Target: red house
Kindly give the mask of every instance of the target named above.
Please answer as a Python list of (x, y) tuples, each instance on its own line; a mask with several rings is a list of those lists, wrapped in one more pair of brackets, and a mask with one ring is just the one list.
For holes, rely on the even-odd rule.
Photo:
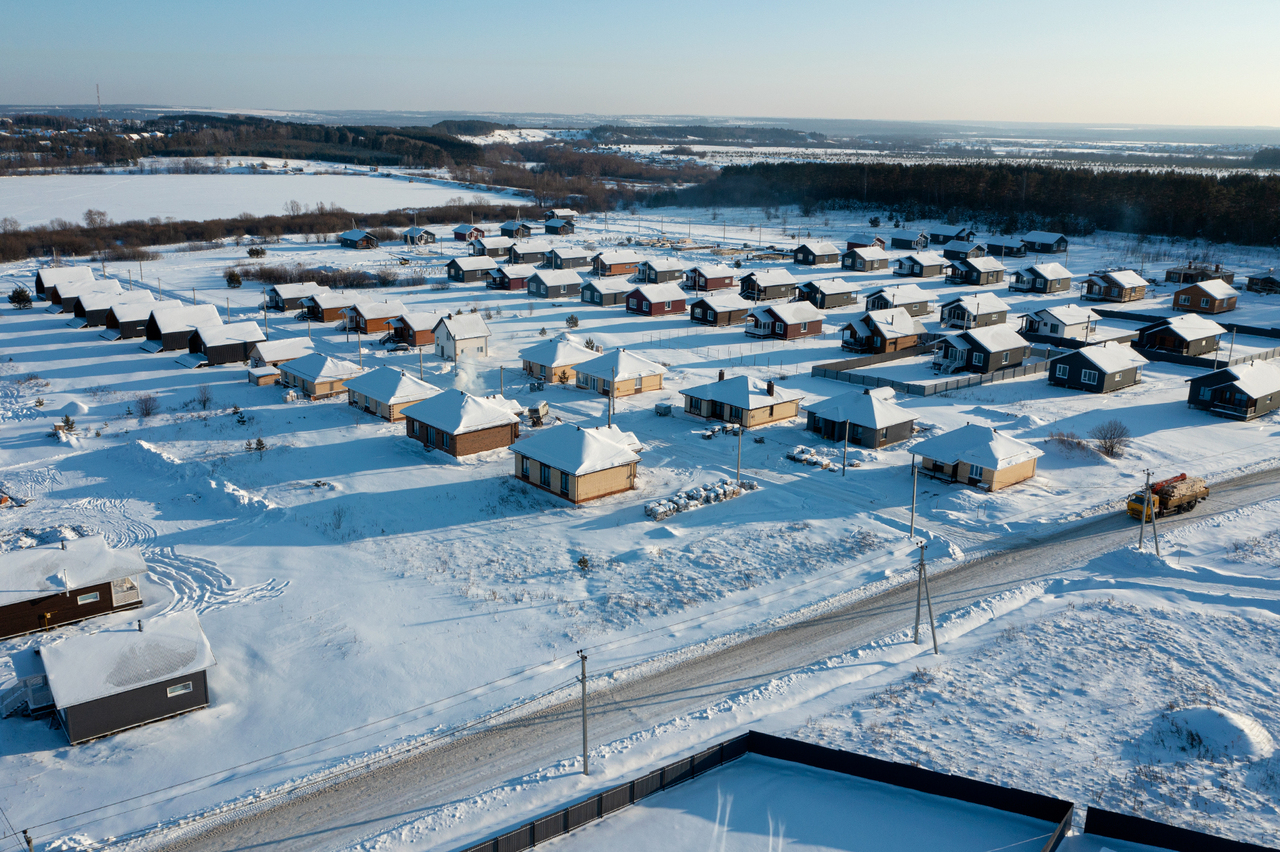
[(469, 242), (473, 240), (484, 238), (486, 234), (484, 230), (477, 226), (464, 224), (456, 227), (453, 230), (454, 239), (457, 241)]
[(630, 291), (626, 298), (626, 312), (652, 316), (661, 316), (671, 314), (683, 314), (686, 309), (686, 294), (679, 286), (672, 282), (661, 284), (648, 284), (639, 286)]
[(508, 290), (527, 290), (528, 280), (538, 271), (533, 264), (509, 264), (496, 269), (492, 274), (492, 278), (486, 285), (489, 289)]
[(751, 336), (766, 338), (788, 340), (822, 334), (822, 322), (825, 315), (806, 300), (754, 308), (747, 316), (746, 333)]

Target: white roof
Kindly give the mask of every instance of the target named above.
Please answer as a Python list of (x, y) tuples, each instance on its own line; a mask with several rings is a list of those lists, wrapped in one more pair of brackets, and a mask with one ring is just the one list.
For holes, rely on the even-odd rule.
[(1022, 240), (1030, 242), (1045, 243), (1053, 243), (1060, 239), (1064, 238), (1064, 234), (1041, 231), (1031, 231), (1026, 233), (1022, 236)]
[(930, 297), (928, 293), (916, 285), (912, 284), (903, 284), (894, 286), (883, 287), (872, 292), (868, 297), (879, 295), (885, 296), (894, 307), (908, 304), (914, 304), (929, 301)]
[(488, 338), (491, 334), (489, 328), (480, 313), (468, 313), (460, 316), (445, 316), (436, 323), (436, 331), (442, 324), (452, 339), (457, 340)]
[(352, 378), (360, 374), (363, 370), (354, 363), (320, 353), (311, 353), (280, 365), (281, 371), (315, 383), (323, 381), (329, 381)]
[(717, 311), (730, 311), (754, 308), (755, 303), (745, 299), (736, 293), (728, 292), (714, 292), (705, 296), (699, 297), (695, 302), (703, 302)]
[(222, 324), (217, 308), (211, 304), (191, 305), (181, 305), (175, 302), (158, 303), (151, 312), (162, 334)]
[(265, 336), (256, 321), (248, 320), (229, 324), (219, 323), (215, 325), (201, 326), (194, 329), (205, 347), (239, 343), (254, 343), (266, 340)]
[(251, 351), (252, 358), (266, 362), (278, 362), (291, 361), (309, 354), (313, 351), (312, 341), (305, 338), (298, 337), (273, 340), (265, 340), (256, 344)]
[(452, 233), (462, 233), (464, 234), (469, 233), (473, 230), (479, 228), (479, 226), (465, 224), (461, 224), (452, 229)]
[(314, 282), (299, 282), (273, 285), (270, 289), (283, 299), (301, 298), (316, 293), (320, 292), (324, 289)]
[(506, 408), (482, 397), (475, 397), (460, 390), (453, 389), (443, 391), (403, 409), (405, 416), (455, 435), (519, 422), (519, 417)]
[(498, 268), (498, 264), (494, 258), (486, 256), (470, 256), (468, 257), (456, 257), (448, 262), (454, 265), (464, 271), (491, 270)]
[(358, 241), (369, 235), (368, 232), (361, 229), (351, 229), (341, 234), (339, 239), (354, 240)]
[(825, 241), (817, 241), (815, 242), (804, 242), (799, 245), (797, 249), (806, 249), (815, 255), (841, 254), (840, 249), (832, 243)]
[(995, 313), (1009, 310), (1009, 306), (992, 293), (982, 292), (955, 297), (941, 304), (943, 309), (952, 305), (959, 304), (968, 312), (975, 315), (985, 313)]
[(1065, 278), (1072, 278), (1073, 274), (1061, 264), (1056, 262), (1049, 262), (1032, 265), (1023, 270), (1023, 274), (1028, 277), (1036, 277), (1048, 280), (1053, 280)]
[(674, 282), (667, 282), (656, 284), (644, 284), (634, 287), (645, 299), (652, 303), (660, 302), (685, 300), (687, 296), (683, 289)]
[(303, 300), (304, 304), (310, 303), (322, 309), (346, 308), (354, 305), (356, 301), (355, 297), (350, 295), (337, 293), (331, 290), (322, 289), (322, 291), (306, 296)]
[(429, 311), (421, 311), (417, 312), (406, 312), (388, 323), (394, 326), (404, 326), (414, 331), (431, 331), (442, 316), (441, 312)]
[(1236, 377), (1234, 384), (1243, 392), (1255, 399), (1265, 394), (1269, 394), (1280, 391), (1280, 367), (1268, 362), (1252, 362), (1228, 367), (1225, 371)]
[(843, 394), (819, 403), (808, 405), (807, 410), (825, 419), (837, 422), (846, 422), (879, 429), (916, 420), (914, 413), (864, 390), (859, 390)]
[(1146, 287), (1148, 282), (1140, 275), (1135, 271), (1128, 269), (1109, 271), (1095, 274), (1108, 279), (1117, 284), (1127, 288), (1134, 287)]
[(109, 310), (118, 322), (133, 322), (147, 320), (156, 306), (163, 303), (148, 299), (147, 300), (139, 299), (139, 300), (123, 302), (113, 301)]
[(754, 270), (747, 274), (756, 281), (757, 286), (762, 287), (790, 284), (796, 284), (797, 280), (789, 271), (783, 268), (767, 268), (769, 269)]
[(951, 263), (941, 255), (934, 252), (919, 252), (906, 255), (901, 262), (913, 262), (923, 266), (936, 266), (940, 265), (944, 266)]
[(970, 258), (958, 259), (954, 263), (967, 265), (980, 272), (991, 272), (1004, 270), (1006, 267), (997, 258), (986, 256)]
[(1103, 373), (1117, 373), (1134, 366), (1140, 366), (1148, 363), (1147, 359), (1133, 350), (1129, 344), (1112, 341), (1085, 347), (1079, 350), (1079, 353), (1100, 368)]
[(807, 322), (822, 321), (825, 316), (822, 312), (807, 301), (799, 301), (781, 304), (757, 306), (748, 315), (755, 317), (762, 317), (766, 314), (772, 314), (788, 325)]
[(358, 313), (366, 319), (380, 319), (397, 317), (406, 313), (405, 305), (398, 300), (377, 302), (359, 301), (351, 306), (351, 310)]
[(153, 304), (155, 300), (151, 292), (147, 290), (136, 290), (117, 293), (103, 292), (88, 293), (79, 297), (79, 303), (86, 311), (108, 309), (115, 306), (135, 305), (140, 306)]
[[(557, 270), (538, 270), (530, 280), (541, 282), (549, 287), (581, 285), (583, 280), (576, 270), (561, 269)], [(601, 284), (598, 281), (592, 283)], [(626, 289), (630, 288), (629, 284)]]
[(553, 216), (559, 218), (572, 218), (578, 215), (577, 211), (571, 208), (554, 208), (548, 211)]
[(574, 370), (579, 374), (622, 382), (648, 376), (665, 374), (667, 369), (657, 363), (619, 348), (585, 362), (578, 363)]
[(47, 290), (56, 289), (59, 298), (64, 300), (78, 297), (92, 293), (120, 294), (122, 290), (118, 282), (112, 279), (91, 279), (82, 281), (76, 281), (55, 285)]
[(540, 342), (519, 352), (521, 360), (551, 367), (571, 366), (596, 357), (598, 353), (582, 345), (570, 334), (561, 334), (555, 338)]
[(524, 253), (542, 252), (545, 253), (551, 251), (551, 244), (544, 241), (536, 240), (526, 240), (528, 241), (517, 242), (514, 247), (518, 251)]
[[(629, 293), (636, 288), (636, 284), (622, 277), (606, 277), (589, 281), (583, 283), (584, 288), (588, 286), (603, 294)], [(554, 270), (549, 274), (554, 276), (561, 273), (567, 273), (576, 277), (577, 273), (570, 270)], [(545, 279), (550, 286), (560, 283), (552, 278)], [(566, 276), (565, 281), (572, 283)]]
[(875, 234), (868, 232), (856, 232), (846, 237), (846, 243), (850, 242), (863, 243), (870, 247), (874, 245), (875, 240), (880, 239), (883, 241), (883, 238), (879, 237)]
[(650, 267), (657, 271), (683, 271), (684, 267), (679, 261), (673, 258), (647, 258), (643, 262)]
[(722, 264), (700, 264), (691, 268), (688, 272), (700, 272), (705, 278), (713, 278), (734, 277), (735, 271), (732, 267)]
[(866, 246), (853, 249), (852, 253), (866, 260), (872, 260), (889, 259), (890, 255), (883, 249), (876, 246)]
[(139, 631), (133, 622), (94, 633), (69, 637), (41, 647), (41, 656), (55, 704), (62, 709), (208, 669), (217, 664), (195, 610), (183, 610), (169, 615), (143, 620), (143, 630)]
[(945, 235), (943, 234), (956, 235), (962, 233), (966, 233), (970, 230), (963, 225), (954, 225), (940, 224), (928, 230), (930, 234)]
[(1238, 296), (1236, 289), (1222, 279), (1211, 279), (1188, 285), (1185, 289), (1193, 287), (1198, 287), (1215, 299), (1226, 299)]
[(811, 287), (825, 295), (829, 295), (858, 292), (862, 285), (839, 278), (829, 278), (807, 282), (804, 286)]
[(1042, 451), (1028, 443), (1000, 433), (990, 427), (971, 424), (922, 441), (910, 448), (912, 454), (948, 463), (962, 461), (969, 464), (997, 470), (1006, 468), (1043, 455)]
[(1027, 342), (1008, 323), (990, 326), (970, 329), (959, 334), (966, 335), (977, 343), (988, 352), (998, 352), (1028, 346)]
[(527, 228), (532, 227), (527, 223), (520, 220), (507, 220), (500, 225), (500, 229), (514, 229), (519, 227), (523, 227)]
[(886, 339), (894, 339), (906, 336), (920, 335), (925, 332), (924, 326), (917, 318), (913, 317), (903, 308), (891, 308), (864, 312), (858, 319), (862, 321), (864, 327), (872, 327), (876, 330)]
[(537, 267), (532, 264), (509, 264), (503, 267), (499, 267), (498, 272), (509, 278), (517, 279), (522, 278), (529, 278), (537, 273)]
[(92, 268), (85, 266), (75, 266), (73, 267), (51, 267), (39, 269), (37, 273), (47, 289), (77, 282), (95, 281)]
[(914, 241), (923, 236), (923, 232), (918, 230), (903, 229), (892, 232), (889, 236), (890, 240), (898, 239), (899, 240), (907, 240)]
[(425, 233), (433, 233), (424, 227), (413, 226), (408, 228), (403, 232), (402, 236), (416, 237)]
[(4, 553), (0, 573), (0, 607), (145, 573), (147, 568), (137, 548), (115, 550), (108, 547), (103, 536), (90, 536), (66, 541), (66, 551), (58, 544), (46, 545)]
[(1066, 304), (1039, 310), (1031, 314), (1042, 320), (1053, 317), (1065, 326), (1071, 326), (1099, 320), (1099, 316), (1091, 309), (1075, 304)]
[(563, 259), (570, 258), (583, 258), (591, 256), (591, 252), (579, 246), (559, 246), (552, 249), (552, 253)]
[(509, 248), (515, 244), (515, 240), (509, 237), (503, 236), (487, 236), (474, 239), (472, 244), (477, 244), (486, 249), (504, 249)]
[(639, 263), (645, 259), (636, 252), (632, 250), (611, 250), (598, 253), (596, 256), (603, 264), (613, 265), (635, 263)]
[(768, 393), (766, 382), (754, 377), (736, 376), (734, 377), (697, 386), (680, 391), (682, 395), (718, 402), (746, 410), (753, 410), (778, 403), (800, 400), (804, 395), (775, 383), (773, 396)]
[(631, 447), (638, 445), (634, 435), (622, 432), (616, 427), (582, 428), (566, 424), (537, 431), (534, 435), (517, 442), (511, 447), (514, 451), (548, 466), (573, 475), (581, 475), (617, 467), (639, 461), (640, 457)]
[(1016, 236), (1006, 236), (994, 235), (986, 239), (987, 246), (994, 245), (1004, 247), (1021, 248), (1025, 247), (1021, 239)]
[(1152, 324), (1146, 327), (1163, 326), (1186, 340), (1197, 340), (1212, 336), (1219, 336), (1227, 333), (1226, 329), (1211, 319), (1195, 314), (1180, 314)]
[(433, 385), (412, 377), (396, 368), (383, 366), (345, 381), (346, 389), (359, 393), (384, 404), (393, 405), (415, 400), (424, 399), (441, 391)]

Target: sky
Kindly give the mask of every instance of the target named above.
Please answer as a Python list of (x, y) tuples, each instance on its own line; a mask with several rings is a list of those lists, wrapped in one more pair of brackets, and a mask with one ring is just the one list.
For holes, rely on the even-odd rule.
[(470, 111), (621, 115), (685, 115), (904, 120), (1007, 121), (1280, 127), (1279, 0), (1061, 0), (1055, 3), (918, 0), (908, 3), (812, 0), (803, 3), (652, 0), (628, 3), (404, 2), (354, 3), (329, 0), (207, 3), (49, 0), (7, 4), (0, 29), (0, 104), (92, 104), (99, 83), (104, 103), (211, 107), (216, 109)]

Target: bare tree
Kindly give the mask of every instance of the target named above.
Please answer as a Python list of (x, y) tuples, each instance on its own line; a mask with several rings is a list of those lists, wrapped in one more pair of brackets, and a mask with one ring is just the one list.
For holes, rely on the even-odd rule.
[(197, 389), (195, 400), (198, 406), (203, 410), (208, 410), (213, 401), (213, 396), (210, 387), (206, 384), (201, 384)]
[(1099, 452), (1109, 458), (1122, 458), (1131, 440), (1131, 433), (1127, 426), (1116, 418), (1095, 426), (1087, 434), (1096, 441)]
[(83, 217), (86, 227), (95, 228), (104, 227), (110, 224), (110, 219), (105, 211), (92, 209), (86, 209)]
[(141, 419), (146, 419), (156, 414), (159, 408), (159, 403), (158, 399), (154, 394), (148, 393), (140, 393), (135, 396), (135, 401), (137, 416)]

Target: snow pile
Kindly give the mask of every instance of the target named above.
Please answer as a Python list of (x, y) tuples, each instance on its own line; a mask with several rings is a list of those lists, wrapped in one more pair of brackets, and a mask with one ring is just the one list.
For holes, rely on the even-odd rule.
[(1264, 760), (1272, 756), (1275, 750), (1274, 739), (1257, 720), (1247, 715), (1218, 707), (1195, 705), (1176, 711), (1164, 713), (1152, 728), (1154, 742), (1167, 748), (1177, 756), (1188, 754), (1207, 760), (1222, 758), (1250, 761)]
[[(802, 445), (797, 445), (785, 454), (788, 460), (828, 470), (840, 470), (840, 463), (824, 456), (823, 450), (818, 450)], [(860, 467), (860, 462), (854, 461), (849, 463), (849, 467)]]
[(657, 522), (679, 513), (714, 503), (720, 502), (740, 496), (744, 492), (759, 489), (758, 483), (751, 480), (736, 481), (722, 478), (718, 483), (703, 485), (677, 493), (673, 498), (649, 502), (645, 507), (645, 514)]

